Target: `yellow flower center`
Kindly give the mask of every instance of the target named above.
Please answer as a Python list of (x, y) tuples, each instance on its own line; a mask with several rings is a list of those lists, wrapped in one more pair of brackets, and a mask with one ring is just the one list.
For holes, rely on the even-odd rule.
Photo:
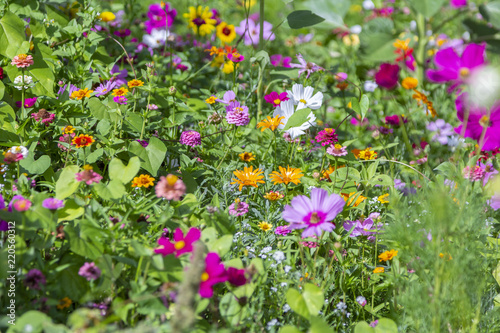
[(243, 108), (239, 107), (236, 107), (235, 110), (237, 112), (243, 112)]
[(184, 248), (186, 244), (185, 245), (185, 241), (181, 240), (182, 241), (179, 241), (174, 244), (174, 248), (177, 250), (180, 250)]
[(19, 60), (25, 60), (27, 57), (27, 55), (25, 54), (19, 54), (18, 56)]
[(204, 272), (201, 276), (201, 281), (204, 282), (208, 280), (209, 278), (209, 277), (208, 273)]
[(280, 104), (281, 102), (281, 100), (280, 99), (276, 99), (272, 102), (275, 104)]
[(459, 72), (461, 77), (464, 78), (468, 77), (470, 73), (470, 70), (467, 68), (461, 68)]
[(326, 128), (325, 131), (326, 133), (331, 134), (333, 131), (333, 129), (331, 128)]
[(166, 179), (169, 186), (172, 186), (177, 182), (178, 178), (177, 176), (170, 174), (168, 175), (167, 175)]
[(485, 115), (480, 118), (479, 123), (482, 127), (489, 127), (489, 117)]
[(299, 102), (301, 102), (305, 104), (307, 104), (307, 101), (304, 99), (300, 99)]

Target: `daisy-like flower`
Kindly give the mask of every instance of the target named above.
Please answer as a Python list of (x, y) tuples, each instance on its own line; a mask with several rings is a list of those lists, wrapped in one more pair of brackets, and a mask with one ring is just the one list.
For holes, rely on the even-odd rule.
[[(294, 106), (294, 102), (290, 99), (281, 103), (275, 110), (273, 114), (273, 117), (279, 116), (284, 118), (278, 127), (279, 129), (283, 129), (290, 118), (296, 111)], [(302, 125), (288, 129), (285, 133), (288, 133), (292, 139), (295, 139), (301, 135), (305, 134), (305, 131), (316, 124), (315, 122), (316, 118), (312, 111), (308, 116), (307, 120)], [(297, 108), (297, 110), (304, 108), (299, 105)]]
[(335, 144), (334, 146), (333, 144), (327, 148), (326, 151), (330, 155), (339, 157), (340, 156), (345, 156), (348, 154), (347, 149), (347, 148), (339, 144)]
[(406, 77), (402, 82), (401, 84), (403, 88), (408, 90), (413, 89), (415, 89), (418, 85), (418, 79), (411, 77)]
[(415, 90), (413, 91), (415, 92), (412, 96), (412, 98), (416, 100), (418, 104), (419, 105), (423, 105), (426, 112), (426, 115), (430, 113), (431, 113), (432, 117), (433, 117), (437, 116), (437, 112), (433, 106), (433, 102), (429, 101), (426, 95), (419, 91)]
[(384, 194), (378, 197), (377, 199), (380, 203), (385, 204), (385, 203), (389, 203), (389, 201), (387, 199), (389, 195), (387, 192), (386, 194)]
[(273, 171), (269, 176), (272, 182), (274, 182), (274, 185), (279, 184), (283, 184), (288, 185), (289, 183), (293, 183), (296, 185), (300, 183), (300, 178), (304, 176), (302, 173), (301, 169), (297, 168), (289, 167), (289, 165), (286, 169), (280, 166), (279, 167), (279, 172), (277, 171)]
[(49, 112), (45, 109), (41, 109), (36, 113), (32, 113), (31, 116), (35, 121), (38, 121), (45, 125), (50, 125), (48, 124), (52, 123), (56, 116), (54, 113), (51, 113)]
[(187, 145), (193, 147), (201, 145), (201, 136), (199, 132), (192, 130), (188, 130), (190, 131), (185, 131), (181, 133), (180, 139), (180, 143), (184, 145)]
[(163, 29), (153, 29), (150, 34), (145, 34), (142, 39), (143, 43), (147, 45), (149, 48), (154, 49), (158, 48), (164, 45), (167, 39), (170, 35), (170, 31)]
[(154, 178), (150, 176), (145, 174), (141, 174), (140, 176), (134, 178), (132, 182), (132, 187), (143, 187), (147, 188), (150, 186), (154, 186)]
[(392, 260), (396, 255), (397, 257), (398, 252), (393, 249), (389, 250), (391, 251), (386, 251), (379, 255), (378, 257), (380, 260), (378, 261), (388, 261)]
[(68, 125), (62, 128), (62, 133), (65, 134), (70, 134), (74, 132), (75, 130), (74, 126)]
[(234, 203), (233, 203), (228, 207), (228, 211), (230, 215), (237, 216), (241, 216), (247, 213), (249, 209), (249, 205), (245, 202), (243, 202), (238, 198), (236, 198)]
[(286, 101), (289, 100), (287, 93), (288, 92), (283, 92), (279, 94), (278, 93), (273, 91), (269, 94), (264, 96), (264, 100), (268, 103), (272, 104), (274, 108), (280, 105), (282, 101)]
[(376, 267), (373, 271), (373, 273), (377, 274), (378, 273), (383, 273), (385, 272), (385, 268), (383, 267)]
[(217, 101), (217, 97), (213, 95), (211, 96), (204, 101), (209, 104), (213, 104)]
[(261, 128), (262, 133), (265, 129), (271, 129), (269, 130), (273, 131), (281, 125), (283, 125), (282, 120), (286, 118), (283, 116), (276, 115), (273, 119), (269, 116), (267, 116), (267, 119), (265, 119), (257, 124), (257, 128)]
[(258, 227), (262, 230), (266, 232), (270, 230), (272, 230), (272, 224), (268, 224), (270, 223), (263, 221), (258, 223)]
[(323, 68), (319, 66), (314, 63), (305, 61), (302, 55), (300, 53), (296, 55), (296, 57), (300, 64), (291, 63), (290, 66), (293, 68), (299, 68), (298, 74), (300, 78), (301, 74), (305, 72), (307, 73), (306, 78), (309, 78), (310, 74), (311, 74), (317, 71), (323, 70)]
[(254, 154), (253, 153), (245, 152), (238, 155), (239, 156), (241, 161), (248, 162), (255, 160)]
[(215, 28), (217, 21), (212, 18), (213, 13), (211, 12), (209, 7), (205, 7), (199, 6), (196, 8), (190, 5), (189, 12), (182, 15), (189, 21), (188, 27), (193, 29), (195, 33), (201, 36), (204, 36), (212, 33)]
[(222, 72), (226, 74), (230, 74), (234, 72), (235, 66), (233, 61), (229, 60), (225, 62), (222, 68)]
[(108, 81), (104, 82), (97, 87), (94, 92), (96, 97), (102, 96), (108, 94), (111, 90), (115, 88), (116, 84), (116, 82), (111, 81)]
[(112, 96), (124, 96), (128, 94), (129, 90), (127, 88), (121, 87), (123, 88), (113, 89)]
[(227, 58), (234, 63), (238, 63), (243, 61), (245, 58), (244, 56), (239, 53), (234, 49), (234, 51), (230, 53), (227, 54)]
[(48, 198), (43, 201), (42, 206), (43, 207), (50, 210), (56, 210), (65, 206), (63, 200), (61, 200), (54, 198)]
[(259, 169), (254, 170), (252, 165), (251, 167), (246, 167), (242, 170), (235, 170), (233, 173), (236, 178), (232, 178), (233, 182), (230, 184), (239, 184), (239, 191), (241, 191), (244, 186), (249, 186), (258, 187), (258, 183), (264, 183), (263, 178), (265, 177), (262, 175), (263, 171)]
[(232, 42), (236, 37), (236, 33), (234, 25), (229, 25), (225, 22), (221, 22), (216, 28), (216, 34), (217, 36), (223, 43), (228, 44)]
[[(322, 179), (330, 180), (330, 175), (336, 170), (335, 166), (331, 165), (328, 167), (329, 168), (324, 170), (321, 176), (322, 176), (321, 180)], [(337, 169), (345, 167), (344, 165), (339, 165), (338, 164)]]
[(365, 149), (364, 150), (354, 149), (353, 148), (352, 152), (355, 156), (357, 158), (365, 160), (373, 160), (377, 158), (378, 153), (374, 151), (371, 150), (371, 147), (369, 147)]
[(289, 223), (288, 229), (305, 229), (302, 233), (302, 238), (314, 236), (320, 237), (323, 231), (330, 232), (336, 227), (331, 221), (342, 211), (345, 204), (344, 200), (338, 194), (331, 194), (330, 196), (326, 190), (314, 187), (311, 191), (311, 198), (301, 195), (293, 198), (290, 205), (285, 206), (283, 213), (283, 219)]
[(362, 193), (357, 194), (356, 192), (352, 192), (348, 194), (344, 193), (341, 193), (341, 195), (345, 201), (346, 201), (348, 206), (351, 206), (356, 207), (364, 201), (364, 200), (368, 198), (360, 194)]
[(92, 145), (95, 141), (92, 136), (84, 134), (80, 134), (80, 135), (73, 138), (72, 143), (73, 144), (77, 147), (76, 148), (86, 147)]
[(23, 77), (21, 74), (14, 79), (14, 88), (18, 89), (19, 90), (25, 90), (30, 88), (33, 83), (33, 79), (32, 76), (26, 75), (24, 75), (24, 87), (23, 84)]
[(62, 298), (64, 299), (59, 300), (59, 304), (55, 307), (57, 307), (57, 309), (62, 310), (71, 306), (72, 302), (70, 298), (66, 297)]
[[(34, 98), (25, 98), (24, 105), (25, 108), (29, 108), (33, 107), (37, 100), (37, 97), (32, 97)], [(22, 105), (22, 101), (16, 101), (16, 105), (19, 109)]]
[(71, 93), (70, 98), (80, 100), (91, 97), (91, 93), (93, 93), (93, 90), (89, 90), (88, 88), (83, 88), (85, 89), (80, 89)]
[(175, 175), (170, 174), (166, 176), (168, 177), (161, 176), (160, 179), (155, 188), (156, 193), (157, 197), (161, 197), (165, 198), (169, 200), (179, 201), (181, 197), (186, 193), (186, 187), (182, 180), (181, 180)]
[(87, 261), (79, 270), (79, 275), (85, 278), (89, 281), (98, 279), (99, 278), (101, 274), (101, 270), (96, 266), (94, 262), (88, 263)]
[(177, 257), (185, 253), (189, 253), (193, 251), (193, 244), (200, 239), (201, 235), (201, 231), (196, 228), (190, 228), (186, 235), (183, 234), (182, 229), (178, 228), (174, 231), (173, 238), (173, 242), (165, 237), (160, 237), (158, 240), (159, 247), (154, 250), (155, 253), (165, 256), (173, 253)]
[(118, 104), (122, 105), (126, 105), (128, 100), (125, 96), (115, 96), (114, 98), (113, 96), (113, 101)]
[(26, 68), (34, 64), (33, 57), (30, 55), (23, 54), (19, 54), (12, 59), (11, 65), (13, 65), (17, 67), (18, 68)]
[(268, 200), (271, 201), (276, 201), (281, 199), (285, 196), (278, 191), (270, 191), (263, 196), (263, 197)]
[(137, 87), (140, 87), (144, 85), (144, 82), (141, 80), (134, 79), (130, 81), (127, 84), (130, 89)]
[(288, 226), (277, 226), (275, 230), (275, 234), (285, 236), (288, 234), (292, 232), (293, 231), (289, 229)]
[[(252, 45), (257, 46), (259, 43), (260, 32), (261, 28), (260, 23), (258, 24), (250, 19), (245, 19), (241, 21), (239, 26), (235, 28), (236, 32), (240, 35), (244, 35), (244, 42), (246, 46)], [(272, 30), (272, 24), (264, 20), (263, 25), (263, 36), (264, 40), (269, 41), (273, 41), (276, 37)]]
[(21, 198), (19, 199), (14, 201), (12, 205), (12, 206), (16, 211), (21, 212), (29, 210), (32, 204), (33, 203), (29, 200), (25, 198)]
[(199, 293), (201, 297), (206, 298), (211, 298), (213, 295), (213, 285), (224, 282), (228, 280), (228, 274), (218, 254), (213, 252), (207, 254), (205, 261), (205, 270), (201, 276), (201, 281), (199, 289)]
[(331, 128), (325, 128), (325, 129), (321, 131), (315, 136), (316, 142), (321, 143), (322, 146), (326, 146), (335, 144), (338, 140), (338, 138), (336, 134), (335, 133), (335, 129)]
[(81, 172), (75, 174), (75, 179), (80, 182), (84, 181), (87, 185), (91, 185), (93, 183), (99, 183), (100, 181), (103, 177), (93, 170), (93, 167), (89, 165), (86, 165), (82, 168), (85, 169)]
[(294, 105), (298, 105), (298, 109), (307, 108), (314, 110), (318, 109), (322, 106), (323, 96), (323, 92), (317, 92), (313, 96), (314, 88), (310, 86), (305, 87), (301, 84), (294, 84), (292, 87), (292, 91), (287, 90), (287, 94), (293, 101)]

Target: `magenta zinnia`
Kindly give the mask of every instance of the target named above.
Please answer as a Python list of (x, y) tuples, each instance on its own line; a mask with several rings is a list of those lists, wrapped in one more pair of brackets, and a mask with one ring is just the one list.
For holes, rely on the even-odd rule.
[(159, 247), (154, 250), (155, 253), (165, 256), (171, 254), (175, 254), (178, 258), (181, 254), (192, 252), (193, 248), (193, 244), (200, 239), (201, 233), (199, 229), (195, 228), (190, 229), (185, 236), (180, 228), (177, 228), (174, 233), (173, 238), (173, 242), (168, 239), (169, 238), (161, 237), (158, 241)]
[(294, 197), (291, 202), (291, 205), (287, 205), (282, 215), (283, 219), (289, 223), (289, 229), (305, 229), (302, 233), (302, 237), (310, 237), (314, 235), (320, 237), (323, 231), (331, 232), (335, 228), (335, 224), (331, 222), (343, 209), (345, 202), (342, 197), (336, 194), (329, 195), (326, 190), (314, 187), (311, 191), (311, 198), (302, 195)]

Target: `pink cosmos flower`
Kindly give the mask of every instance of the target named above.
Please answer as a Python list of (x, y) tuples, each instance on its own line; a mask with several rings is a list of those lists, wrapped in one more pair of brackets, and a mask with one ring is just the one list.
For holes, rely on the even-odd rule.
[(329, 195), (327, 190), (314, 187), (311, 191), (311, 198), (302, 195), (294, 197), (291, 202), (291, 205), (287, 205), (284, 210), (282, 216), (284, 220), (290, 223), (289, 229), (305, 229), (302, 233), (302, 237), (309, 237), (315, 235), (319, 237), (323, 231), (331, 232), (336, 226), (331, 222), (343, 209), (345, 202), (343, 198), (336, 194)]
[(201, 145), (201, 136), (199, 132), (192, 130), (188, 130), (190, 131), (186, 131), (182, 132), (180, 139), (180, 143), (184, 145), (187, 145), (193, 147)]
[[(24, 106), (25, 108), (29, 108), (33, 107), (37, 100), (37, 97), (33, 97), (31, 98), (25, 98), (25, 102)], [(15, 103), (18, 108), (21, 108), (22, 104), (22, 101), (16, 101)]]
[(283, 92), (279, 94), (278, 93), (273, 91), (269, 94), (264, 96), (264, 100), (268, 103), (272, 104), (274, 108), (280, 105), (282, 101), (286, 101), (290, 99), (287, 96), (287, 92)]
[(204, 273), (202, 273), (201, 277), (201, 281), (199, 289), (199, 293), (201, 297), (206, 298), (211, 298), (213, 295), (213, 291), (212, 287), (216, 284), (224, 282), (228, 280), (228, 275), (224, 265), (221, 260), (218, 254), (213, 252), (207, 254), (205, 261), (205, 265), (206, 265)]
[(18, 54), (20, 55), (15, 56), (10, 64), (15, 66), (18, 68), (26, 68), (34, 64), (33, 57), (30, 55), (22, 54)]
[(430, 81), (442, 83), (447, 82), (453, 82), (452, 88), (465, 82), (470, 75), (472, 71), (477, 69), (485, 64), (485, 44), (480, 45), (472, 43), (466, 46), (461, 56), (458, 55), (455, 50), (451, 47), (440, 50), (436, 53), (434, 59), (437, 69), (429, 69), (426, 73), (427, 77)]
[(291, 62), (290, 67), (295, 68), (299, 68), (298, 74), (300, 78), (300, 76), (303, 72), (307, 72), (306, 78), (309, 78), (310, 74), (311, 74), (317, 71), (323, 70), (323, 68), (311, 62), (306, 62), (301, 54), (300, 53), (296, 55), (296, 56), (300, 64), (296, 64), (292, 63)]
[(161, 175), (160, 180), (155, 187), (155, 190), (157, 197), (162, 197), (169, 200), (179, 201), (181, 197), (186, 193), (186, 187), (182, 180), (174, 175), (170, 174), (166, 177)]
[(201, 231), (196, 228), (190, 228), (186, 235), (183, 234), (182, 229), (178, 228), (174, 231), (173, 238), (174, 242), (171, 242), (168, 238), (160, 237), (158, 240), (159, 247), (154, 250), (155, 253), (165, 256), (173, 253), (177, 257), (185, 253), (189, 253), (193, 251), (193, 244), (200, 239), (201, 235)]
[(347, 147), (343, 146), (342, 146), (339, 144), (333, 144), (326, 149), (326, 153), (330, 154), (330, 155), (339, 157), (341, 156), (345, 156), (348, 154), (347, 149)]
[(239, 216), (243, 215), (247, 213), (249, 209), (249, 205), (245, 202), (243, 202), (238, 199), (236, 201), (229, 206), (229, 214), (235, 216)]
[(93, 183), (99, 183), (100, 181), (103, 177), (99, 174), (91, 169), (84, 169), (84, 170), (80, 172), (75, 174), (75, 177), (78, 182), (84, 181), (87, 185), (91, 185)]
[(245, 57), (237, 52), (232, 52), (234, 53), (228, 53), (227, 56), (228, 59), (236, 63), (242, 62), (245, 58)]
[(375, 229), (374, 222), (370, 216), (369, 217), (361, 221), (362, 220), (350, 221), (346, 220), (343, 225), (345, 230), (349, 233), (349, 237), (370, 236), (376, 233), (376, 231), (372, 231), (370, 230)]
[[(385, 123), (390, 125), (399, 126), (400, 124), (400, 117), (397, 115), (393, 115), (391, 116), (386, 116), (385, 119)], [(406, 118), (402, 117), (404, 123), (407, 123), (408, 121)]]
[[(245, 45), (252, 45), (256, 46), (259, 44), (260, 28), (261, 30), (260, 23), (256, 24), (252, 19), (245, 19), (240, 22), (240, 26), (236, 27), (235, 26), (235, 30), (238, 35), (244, 35), (244, 41)], [(272, 31), (272, 24), (264, 20), (263, 25), (263, 37), (265, 41), (272, 41), (275, 39), (275, 35)]]
[(375, 75), (375, 80), (378, 85), (382, 87), (387, 89), (391, 89), (395, 88), (398, 82), (399, 76), (399, 72), (400, 70), (399, 65), (395, 64), (394, 65), (387, 63), (382, 63), (379, 70)]
[(466, 7), (467, 5), (467, 0), (450, 0), (450, 6), (453, 8), (459, 8)]
[(291, 65), (292, 58), (290, 57), (284, 57), (280, 54), (277, 54), (270, 56), (270, 60), (271, 64), (275, 67), (281, 66), (287, 68), (291, 68), (290, 63)]
[(160, 4), (154, 4), (150, 5), (149, 10), (147, 14), (149, 20), (144, 23), (148, 34), (152, 34), (151, 33), (153, 29), (159, 29), (168, 27), (169, 28), (171, 27), (178, 12), (168, 3), (165, 4), (165, 9), (162, 8)]

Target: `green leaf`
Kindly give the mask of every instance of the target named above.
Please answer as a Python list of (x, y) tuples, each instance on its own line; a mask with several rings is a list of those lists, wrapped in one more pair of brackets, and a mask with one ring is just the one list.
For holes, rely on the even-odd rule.
[(283, 327), (282, 327), (279, 332), (280, 333), (301, 333), (301, 331), (295, 327), (293, 326), (288, 325)]
[(324, 19), (308, 10), (299, 10), (291, 13), (287, 16), (287, 20), (290, 28), (295, 29), (299, 29), (315, 25), (324, 21)]
[(94, 260), (102, 256), (104, 249), (104, 244), (106, 244), (107, 237), (103, 229), (97, 228), (87, 221), (83, 220), (78, 223), (80, 224), (76, 227), (71, 224), (65, 225), (64, 231), (69, 236), (70, 247), (73, 252), (84, 257)]
[(300, 293), (295, 289), (289, 289), (286, 294), (286, 299), (291, 309), (299, 315), (307, 319), (311, 318), (310, 317), (309, 309), (308, 308), (306, 302)]
[(389, 61), (394, 60), (396, 57), (393, 44), (396, 37), (394, 34), (394, 23), (392, 20), (385, 18), (377, 18), (371, 20), (363, 26), (363, 29), (359, 36), (360, 40), (360, 49), (362, 57), (367, 60), (376, 62)]
[(263, 68), (264, 67), (269, 63), (270, 63), (270, 58), (268, 52), (262, 50), (258, 52), (250, 59), (250, 63), (259, 62)]
[(93, 186), (96, 192), (102, 199), (107, 200), (120, 199), (124, 195), (126, 191), (125, 187), (121, 181), (117, 179), (113, 179), (108, 184), (100, 183), (96, 184)]
[(394, 185), (394, 181), (393, 180), (390, 176), (383, 174), (378, 174), (380, 175), (376, 175), (369, 181), (370, 185), (390, 186), (392, 186)]
[(304, 286), (304, 291), (302, 295), (310, 314), (313, 316), (317, 316), (322, 308), (324, 304), (324, 296), (322, 290), (314, 284), (309, 283)]
[(64, 202), (64, 207), (58, 211), (58, 222), (67, 221), (71, 221), (83, 215), (84, 213), (84, 208), (80, 206), (73, 199), (69, 199)]
[(308, 119), (309, 114), (311, 113), (311, 109), (307, 108), (297, 110), (288, 120), (285, 125), (284, 129), (285, 131), (289, 129), (294, 127), (298, 127), (305, 123)]
[(352, 97), (350, 102), (351, 104), (350, 108), (354, 111), (359, 114), (360, 112), (360, 107), (358, 99), (356, 97)]
[(398, 333), (398, 328), (396, 324), (393, 320), (386, 318), (380, 318), (377, 325), (375, 328), (375, 333)]
[(42, 47), (35, 43), (35, 48), (33, 58), (34, 64), (28, 68), (28, 72), (38, 81), (33, 90), (34, 93), (38, 94), (42, 94), (46, 95), (50, 97), (55, 97), (54, 90), (54, 74), (52, 68), (46, 63), (45, 58), (52, 55), (45, 52), (52, 52), (47, 47), (43, 48), (44, 52), (41, 51)]
[(124, 185), (130, 182), (140, 170), (140, 160), (138, 156), (133, 156), (129, 161), (126, 167), (119, 158), (115, 158), (110, 162), (109, 167), (109, 173), (110, 179), (114, 180), (115, 179), (120, 180)]
[(486, 15), (485, 15), (487, 20), (494, 26), (499, 29), (500, 29), (500, 1), (491, 1), (481, 6)]
[(230, 323), (234, 326), (238, 325), (239, 320), (247, 317), (248, 307), (242, 307), (238, 302), (237, 298), (231, 293), (226, 293), (222, 298), (219, 305), (219, 309), (222, 316)]
[(309, 333), (333, 333), (335, 332), (323, 319), (319, 318), (311, 318), (311, 326), (308, 332)]
[(25, 42), (25, 25), (23, 20), (16, 15), (9, 11), (5, 11), (3, 16), (0, 20), (0, 55), (2, 55), (9, 59), (13, 58), (17, 55), (21, 53), (27, 53), (29, 49), (29, 43), (28, 45), (28, 49), (25, 49), (25, 44), (23, 45), (24, 40)]
[(217, 252), (221, 257), (228, 253), (232, 245), (233, 241), (233, 235), (224, 235), (211, 244), (208, 245), (209, 248), (211, 252)]
[(163, 142), (155, 137), (152, 137), (149, 142), (148, 146), (146, 148), (147, 155), (149, 159), (149, 161), (151, 168), (150, 172), (153, 177), (156, 177), (159, 169), (165, 158), (166, 152), (167, 152), (167, 148)]
[(92, 97), (88, 100), (87, 105), (91, 112), (93, 116), (100, 120), (106, 119), (110, 120), (110, 115), (107, 108), (99, 99), (95, 97)]
[(360, 109), (360, 113), (363, 121), (369, 108), (369, 99), (367, 95), (362, 95), (361, 100), (359, 103)]
[(363, 321), (364, 322), (358, 322), (355, 327), (354, 329), (354, 333), (375, 333), (375, 329), (369, 326), (369, 324)]
[(407, 0), (411, 7), (412, 7), (419, 13), (423, 15), (427, 18), (430, 18), (436, 14), (443, 7), (444, 3), (447, 0)]
[(31, 174), (38, 175), (42, 174), (49, 168), (51, 164), (51, 160), (49, 156), (45, 155), (41, 156), (38, 160), (34, 160), (33, 153), (29, 153), (27, 157), (19, 162), (20, 166), (22, 167)]
[(97, 149), (86, 157), (86, 163), (89, 164), (95, 163), (97, 161), (102, 157), (104, 153), (104, 149), (103, 148), (99, 148)]
[(64, 168), (61, 173), (56, 183), (55, 189), (56, 193), (56, 199), (64, 199), (68, 197), (74, 193), (77, 189), (80, 183), (76, 180), (75, 175), (79, 170), (79, 167), (75, 165), (71, 165)]
[(333, 181), (335, 178), (335, 173), (336, 175), (336, 181), (339, 182), (343, 182), (347, 179), (360, 180), (361, 176), (358, 170), (354, 168), (348, 167), (342, 167), (344, 168), (339, 168), (336, 170), (331, 174), (330, 175), (330, 179)]
[(2, 99), (4, 95), (5, 91), (5, 86), (1, 80), (0, 83), (0, 99)]
[(44, 313), (37, 311), (32, 310), (24, 313), (15, 321), (15, 325), (11, 325), (7, 332), (13, 333), (22, 332), (42, 332), (48, 325), (52, 323), (52, 319)]
[(347, 13), (350, 7), (350, 0), (337, 0), (333, 1), (329, 0), (310, 0), (303, 4), (305, 7), (309, 9), (315, 14), (325, 19), (325, 23), (329, 23), (331, 25), (335, 27), (340, 27), (344, 25), (343, 18)]

